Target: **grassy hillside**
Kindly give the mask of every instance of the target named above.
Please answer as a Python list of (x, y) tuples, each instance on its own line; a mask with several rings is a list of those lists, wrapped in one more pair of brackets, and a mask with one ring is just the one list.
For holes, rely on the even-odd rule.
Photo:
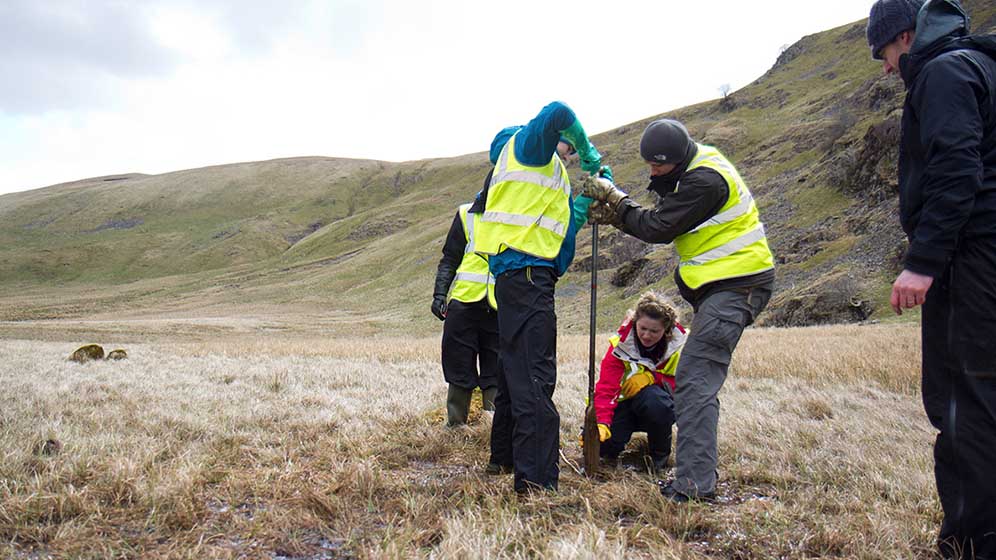
[[(321, 329), (358, 329), (426, 332), (439, 328), (427, 312), (435, 266), (442, 242), (457, 205), (471, 199), (489, 168), (484, 153), (479, 153), (456, 158), (399, 163), (312, 157), (227, 165), (151, 176), (132, 174), (98, 178), (0, 197), (0, 321), (22, 321), (73, 317), (115, 320), (150, 315), (196, 317), (239, 314), (273, 319), (291, 311), (303, 313)], [(638, 158), (638, 141), (645, 124), (663, 115), (683, 120), (697, 139), (717, 146), (737, 164), (757, 198), (779, 265), (779, 291), (762, 320), (769, 324), (790, 325), (886, 318), (886, 296), (905, 244), (897, 223), (894, 173), (902, 86), (895, 78), (882, 78), (880, 65), (869, 58), (862, 21), (806, 37), (786, 50), (767, 74), (726, 99), (708, 102), (625, 125), (593, 137), (624, 188), (649, 205), (645, 167)], [(649, 246), (605, 227), (600, 328), (610, 328), (635, 295), (649, 287), (673, 292), (671, 247)], [(590, 229), (580, 235), (577, 261), (558, 287), (560, 326), (568, 332), (586, 329)], [(977, 30), (996, 27), (996, 8), (990, 2), (965, 1)]]

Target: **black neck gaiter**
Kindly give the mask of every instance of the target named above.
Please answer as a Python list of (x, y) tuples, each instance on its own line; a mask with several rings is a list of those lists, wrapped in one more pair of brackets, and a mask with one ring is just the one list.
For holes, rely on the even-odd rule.
[(662, 197), (673, 192), (676, 188), (681, 174), (672, 173), (668, 175), (656, 176), (651, 176), (650, 183), (647, 188), (651, 191)]
[(697, 151), (693, 142), (690, 147), (683, 161), (670, 173), (666, 175), (654, 176), (650, 176), (650, 183), (647, 189), (662, 197), (674, 192), (680, 179), (685, 173), (692, 159)]
[(642, 356), (651, 360), (655, 363), (657, 363), (662, 359), (667, 347), (667, 337), (662, 337), (661, 340), (649, 348), (644, 346), (638, 336), (635, 341), (637, 348)]

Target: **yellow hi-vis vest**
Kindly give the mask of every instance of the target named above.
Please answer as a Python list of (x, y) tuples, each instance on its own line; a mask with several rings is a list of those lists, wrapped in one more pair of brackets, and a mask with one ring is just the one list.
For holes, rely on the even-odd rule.
[[(609, 341), (613, 349), (612, 354), (624, 364), (624, 372), (620, 381), (620, 385), (634, 375), (644, 372), (648, 373), (653, 377), (654, 372), (667, 376), (674, 377), (683, 346), (687, 339), (688, 334), (676, 327), (672, 328), (672, 336), (664, 355), (659, 363), (655, 363), (651, 360), (642, 356), (639, 352), (635, 340), (637, 336), (635, 323), (633, 324), (626, 340), (621, 342), (621, 338), (618, 334), (610, 337)], [(617, 396), (617, 401), (627, 400), (621, 393)]]
[(495, 278), (490, 274), (488, 261), (486, 257), (474, 252), (475, 232), (480, 223), (481, 214), (467, 214), (471, 204), (465, 204), (458, 207), (467, 243), (462, 261), (457, 269), (453, 283), (451, 287), (448, 300), (453, 299), (467, 303), (478, 302), (486, 296), (491, 307), (497, 310), (497, 305), (495, 297)]
[(710, 282), (755, 274), (774, 268), (773, 257), (767, 242), (765, 231), (753, 198), (735, 167), (716, 149), (698, 143), (698, 150), (687, 171), (702, 167), (713, 169), (725, 179), (729, 187), (729, 197), (718, 213), (692, 230), (677, 237), (674, 242), (680, 260), (678, 272), (682, 280), (689, 288), (696, 289)]
[(566, 169), (558, 156), (554, 154), (549, 163), (541, 167), (527, 166), (517, 161), (514, 148), (517, 132), (507, 143), (501, 152), (488, 189), (484, 212), (475, 238), (475, 252), (493, 256), (507, 248), (544, 259), (553, 260), (559, 252), (570, 222), (570, 199), (571, 187)]

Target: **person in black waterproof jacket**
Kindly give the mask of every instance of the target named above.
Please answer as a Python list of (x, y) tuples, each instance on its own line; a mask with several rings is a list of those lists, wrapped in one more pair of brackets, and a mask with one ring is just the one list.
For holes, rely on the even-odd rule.
[(899, 73), (906, 86), (899, 167), (900, 219), (910, 243), (903, 270), (893, 285), (891, 304), (897, 314), (922, 304), (922, 393), (928, 419), (939, 432), (934, 446), (935, 478), (944, 516), (939, 535), (939, 549), (946, 558), (996, 559), (996, 352), (992, 351), (996, 328), (996, 36), (969, 36), (969, 19), (957, 0), (878, 0), (872, 7), (866, 34), (875, 59), (883, 60), (885, 74)]
[(441, 345), (441, 360), (444, 378), (448, 385), (446, 405), (448, 427), (467, 424), (472, 395), (475, 388), (480, 387), (482, 395), (482, 410), (494, 412), (499, 364), (498, 349), (498, 331), (494, 279), (489, 272), (488, 259), (473, 252), (474, 226), (480, 222), (480, 214), (469, 213), (471, 203), (459, 207), (446, 237), (437, 269), (431, 311), (444, 324)]

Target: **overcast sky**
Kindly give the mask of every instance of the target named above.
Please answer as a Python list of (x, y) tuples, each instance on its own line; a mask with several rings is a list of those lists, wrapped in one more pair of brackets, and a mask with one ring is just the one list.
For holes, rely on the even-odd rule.
[(559, 2), (512, 0), (485, 3), (471, 0), (143, 0), (0, 0), (0, 194), (89, 177), (127, 172), (158, 173), (222, 163), (315, 155), (400, 161), (458, 155), (485, 150), (499, 128), (528, 121), (545, 104), (558, 98), (572, 106), (590, 134), (676, 108), (717, 97), (722, 83), (740, 89), (772, 67), (781, 47), (807, 35), (866, 17), (872, 0), (701, 0), (697, 2), (616, 0)]

